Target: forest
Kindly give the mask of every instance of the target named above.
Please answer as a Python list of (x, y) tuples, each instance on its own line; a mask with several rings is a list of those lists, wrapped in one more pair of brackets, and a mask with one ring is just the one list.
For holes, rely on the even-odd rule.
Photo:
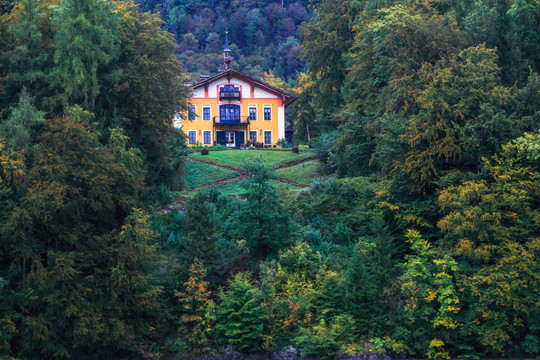
[(143, 10), (158, 13), (165, 23), (164, 29), (174, 34), (178, 45), (176, 52), (178, 59), (183, 63), (183, 70), (193, 81), (199, 81), (199, 75), (209, 75), (225, 69), (221, 57), (227, 31), (234, 57), (233, 68), (260, 79), (265, 73), (271, 71), (279, 77), (293, 82), (298, 73), (306, 70), (305, 62), (301, 60), (302, 42), (299, 32), (300, 25), (309, 19), (308, 0), (293, 1), (289, 0), (270, 1), (266, 0), (174, 0), (170, 1), (136, 0)]
[[(0, 0), (0, 359), (156, 359), (285, 358), (338, 359), (399, 358), (462, 359), (539, 357), (540, 349), (540, 0), (312, 0), (308, 1), (266, 0), (129, 0)], [(187, 112), (190, 81), (219, 70), (225, 30), (229, 32), (234, 68), (298, 95), (287, 115), (295, 130), (295, 143), (307, 159), (317, 159), (317, 177), (299, 191), (276, 186), (276, 173), (261, 157), (239, 164), (245, 174), (240, 194), (231, 195), (214, 186), (183, 196), (190, 180), (189, 165), (195, 150), (186, 147), (186, 137), (170, 121), (176, 113)]]

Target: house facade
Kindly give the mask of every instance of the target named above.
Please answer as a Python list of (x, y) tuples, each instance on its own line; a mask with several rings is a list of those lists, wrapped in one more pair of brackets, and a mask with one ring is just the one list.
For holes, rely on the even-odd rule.
[(215, 75), (202, 78), (199, 82), (191, 85), (192, 95), (188, 113), (174, 119), (175, 127), (181, 128), (187, 136), (189, 146), (200, 146), (223, 145), (230, 147), (241, 147), (258, 142), (268, 146), (276, 145), (280, 139), (285, 139), (285, 107), (295, 101), (296, 97), (261, 81), (237, 71), (229, 68), (231, 60), (230, 51), (227, 44), (224, 51), (226, 70)]

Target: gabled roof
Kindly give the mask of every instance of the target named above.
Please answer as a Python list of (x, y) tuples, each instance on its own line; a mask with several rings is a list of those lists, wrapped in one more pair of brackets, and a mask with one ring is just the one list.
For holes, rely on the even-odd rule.
[(254, 86), (264, 89), (277, 94), (277, 95), (282, 96), (285, 106), (289, 105), (297, 99), (297, 97), (274, 87), (266, 83), (247, 75), (233, 69), (229, 69), (204, 79), (190, 86), (194, 89), (207, 85), (216, 80), (222, 78), (226, 78), (229, 80), (235, 77), (242, 79)]

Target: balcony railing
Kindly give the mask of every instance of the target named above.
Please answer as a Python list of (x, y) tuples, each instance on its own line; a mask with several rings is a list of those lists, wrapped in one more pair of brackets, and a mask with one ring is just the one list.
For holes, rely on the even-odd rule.
[(222, 118), (218, 117), (214, 117), (213, 120), (214, 126), (217, 125), (249, 125), (250, 123), (249, 116), (245, 116), (245, 117)]
[(240, 100), (241, 98), (241, 96), (240, 91), (220, 91), (220, 100)]

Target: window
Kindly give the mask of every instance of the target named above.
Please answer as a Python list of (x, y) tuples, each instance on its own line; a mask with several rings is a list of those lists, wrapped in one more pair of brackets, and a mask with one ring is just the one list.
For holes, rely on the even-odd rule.
[(271, 120), (271, 108), (267, 107), (265, 107), (264, 110), (264, 120), (268, 121)]
[(220, 122), (229, 122), (240, 121), (240, 106), (238, 105), (223, 105), (221, 106), (220, 107)]
[(237, 87), (233, 85), (224, 85), (224, 86), (220, 88), (220, 99), (224, 99), (237, 100), (241, 99), (239, 87)]
[(192, 121), (196, 120), (196, 108), (193, 104), (188, 111), (188, 120)]
[(211, 120), (210, 117), (211, 117), (210, 112), (210, 108), (208, 107), (204, 107), (203, 110), (203, 120)]
[(206, 145), (211, 144), (211, 131), (204, 131), (203, 134), (203, 143)]
[(257, 142), (257, 131), (250, 131), (249, 134), (249, 140), (254, 143), (255, 142)]
[(250, 107), (249, 110), (249, 119), (250, 121), (257, 120), (257, 108), (255, 107)]
[(188, 139), (189, 144), (196, 144), (197, 140), (196, 139), (196, 131), (190, 131), (189, 130), (188, 135), (189, 141)]
[(272, 143), (272, 132), (270, 131), (264, 131), (264, 144), (267, 145), (271, 145)]

